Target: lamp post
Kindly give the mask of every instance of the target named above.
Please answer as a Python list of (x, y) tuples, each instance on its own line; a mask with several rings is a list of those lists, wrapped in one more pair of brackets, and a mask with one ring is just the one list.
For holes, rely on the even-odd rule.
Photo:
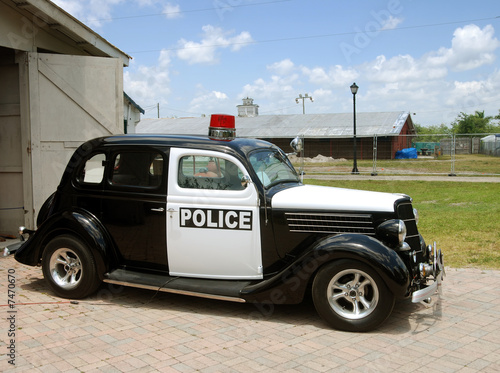
[(353, 165), (352, 174), (359, 174), (359, 172), (357, 166), (357, 156), (356, 135), (356, 100), (355, 98), (359, 87), (354, 82), (350, 87), (351, 91), (353, 95), (353, 151), (354, 161)]
[(301, 101), (302, 99), (303, 107), (303, 114), (305, 114), (305, 99), (309, 98), (311, 101), (312, 103), (313, 101), (313, 100), (312, 96), (309, 96), (308, 93), (305, 93), (305, 95), (299, 94), (299, 97), (295, 99), (295, 100), (298, 105), (300, 99)]

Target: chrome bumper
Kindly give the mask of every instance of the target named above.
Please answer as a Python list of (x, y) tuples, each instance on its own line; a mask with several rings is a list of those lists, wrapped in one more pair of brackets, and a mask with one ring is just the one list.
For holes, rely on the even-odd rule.
[(432, 256), (430, 264), (421, 264), (421, 274), (424, 278), (429, 275), (433, 276), (435, 282), (417, 291), (413, 292), (412, 297), (412, 303), (418, 303), (427, 300), (439, 290), (445, 274), (444, 266), (443, 257), (441, 250), (437, 250), (435, 241), (432, 247), (428, 246)]
[(15, 253), (25, 242), (26, 241), (21, 241), (12, 244), (4, 248), (3, 252), (3, 256), (5, 257)]
[(36, 231), (25, 228), (27, 227), (22, 226), (20, 227), (19, 228), (19, 237), (20, 241), (12, 244), (4, 248), (3, 252), (3, 256), (5, 257), (15, 253), (26, 241), (26, 235), (30, 236)]

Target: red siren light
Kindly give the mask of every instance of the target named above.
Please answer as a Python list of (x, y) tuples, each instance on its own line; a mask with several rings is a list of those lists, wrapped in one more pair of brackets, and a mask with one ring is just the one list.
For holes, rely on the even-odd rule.
[(235, 120), (235, 116), (231, 115), (221, 114), (212, 114), (211, 116), (209, 130), (209, 137), (213, 139), (220, 140), (232, 140), (236, 137)]

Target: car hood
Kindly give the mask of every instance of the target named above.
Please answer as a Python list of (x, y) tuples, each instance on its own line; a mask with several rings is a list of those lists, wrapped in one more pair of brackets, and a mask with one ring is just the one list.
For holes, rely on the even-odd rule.
[(272, 207), (280, 209), (307, 210), (326, 210), (349, 211), (391, 212), (394, 212), (394, 203), (401, 198), (410, 198), (403, 194), (396, 194), (330, 187), (310, 185), (303, 185), (281, 191), (274, 195), (272, 199)]

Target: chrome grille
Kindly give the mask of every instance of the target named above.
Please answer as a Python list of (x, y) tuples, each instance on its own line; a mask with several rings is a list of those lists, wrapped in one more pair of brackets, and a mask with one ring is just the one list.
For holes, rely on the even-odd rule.
[(291, 232), (324, 233), (332, 234), (353, 233), (358, 233), (368, 235), (375, 235), (375, 231), (372, 220), (372, 216), (368, 214), (340, 214), (318, 213), (285, 213), (287, 222)]
[(398, 205), (396, 210), (397, 212), (398, 218), (404, 221), (407, 229), (407, 235), (405, 241), (415, 250), (419, 250), (420, 246), (420, 239), (418, 230), (413, 210), (412, 202), (403, 202)]
[(416, 224), (415, 218), (412, 205), (410, 202), (404, 202), (397, 205), (397, 210), (398, 218), (404, 221), (407, 228), (407, 237), (411, 237), (418, 236), (418, 230)]

